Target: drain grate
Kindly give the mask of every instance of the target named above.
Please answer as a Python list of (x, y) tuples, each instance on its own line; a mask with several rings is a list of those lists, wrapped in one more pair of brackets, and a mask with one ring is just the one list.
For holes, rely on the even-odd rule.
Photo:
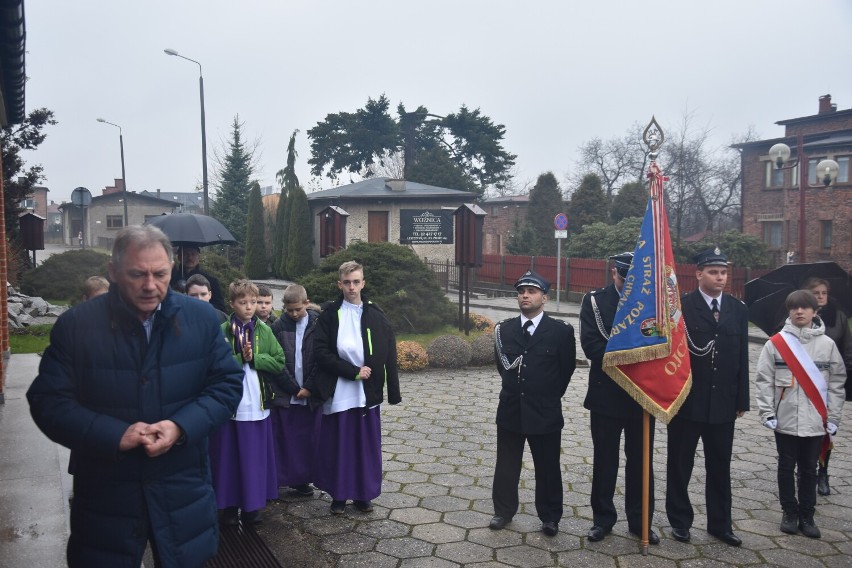
[(267, 546), (253, 528), (246, 528), (242, 524), (235, 526), (220, 526), (220, 535), (218, 553), (205, 564), (205, 568), (283, 568)]

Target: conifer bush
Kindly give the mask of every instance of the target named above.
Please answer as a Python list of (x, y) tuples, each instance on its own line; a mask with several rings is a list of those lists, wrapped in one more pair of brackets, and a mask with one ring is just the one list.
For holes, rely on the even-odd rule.
[(472, 353), (470, 362), (469, 364), (473, 366), (486, 366), (493, 365), (495, 360), (494, 348), (494, 335), (490, 333), (486, 333), (475, 338), (471, 343), (471, 349)]
[(402, 341), (397, 346), (397, 361), (399, 370), (404, 371), (418, 371), (428, 367), (428, 356), (426, 351), (419, 343), (412, 341)]
[(459, 337), (454, 335), (444, 335), (436, 338), (428, 347), (427, 352), (429, 363), (432, 367), (451, 368), (460, 368), (466, 366), (471, 361), (472, 353), (471, 344)]

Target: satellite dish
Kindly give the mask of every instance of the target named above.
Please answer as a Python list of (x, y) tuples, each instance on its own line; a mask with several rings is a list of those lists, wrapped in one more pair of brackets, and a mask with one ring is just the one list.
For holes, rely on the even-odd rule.
[(72, 192), (71, 197), (71, 201), (74, 206), (79, 207), (88, 207), (92, 201), (92, 197), (91, 193), (87, 188), (83, 187), (76, 187)]

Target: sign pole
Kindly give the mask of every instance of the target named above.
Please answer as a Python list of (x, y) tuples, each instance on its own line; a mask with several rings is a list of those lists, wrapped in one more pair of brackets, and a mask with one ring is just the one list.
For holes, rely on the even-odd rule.
[(567, 238), (568, 219), (566, 213), (558, 213), (554, 219), (555, 237), (557, 241), (557, 261), (556, 265), (557, 283), (557, 304), (556, 311), (560, 311), (561, 283), (561, 240)]
[(561, 260), (561, 239), (557, 238), (557, 261), (556, 265), (557, 279), (557, 304), (556, 311), (559, 312), (560, 310), (561, 278), (561, 270), (560, 266)]

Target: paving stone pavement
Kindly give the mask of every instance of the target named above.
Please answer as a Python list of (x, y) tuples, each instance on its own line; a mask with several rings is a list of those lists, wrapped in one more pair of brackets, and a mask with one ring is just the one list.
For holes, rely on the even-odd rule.
[[(500, 385), (496, 371), (490, 367), (457, 370), (432, 370), (401, 374), (403, 404), (382, 407), (384, 467), (383, 490), (372, 513), (362, 514), (350, 505), (343, 516), (329, 515), (330, 497), (322, 494), (309, 499), (287, 496), (269, 506), (265, 535), (275, 532), (277, 522), (284, 522), (317, 548), (316, 564), (342, 568), (369, 567), (383, 568), (518, 567), (579, 566), (602, 567), (671, 567), (774, 566), (795, 568), (852, 566), (852, 452), (844, 426), (852, 427), (852, 405), (847, 405), (831, 464), (832, 495), (818, 498), (816, 521), (824, 536), (818, 541), (779, 532), (780, 513), (776, 483), (776, 455), (772, 433), (761, 426), (754, 411), (737, 421), (732, 468), (734, 531), (744, 540), (741, 548), (729, 547), (707, 534), (703, 489), (704, 475), (703, 452), (699, 449), (689, 493), (697, 512), (690, 545), (673, 540), (664, 511), (666, 427), (657, 422), (653, 463), (657, 489), (653, 527), (663, 540), (643, 557), (636, 538), (628, 534), (623, 509), (623, 462), (615, 499), (620, 518), (611, 535), (594, 544), (584, 537), (592, 523), (589, 502), (592, 468), (592, 453), (588, 413), (582, 406), (588, 379), (588, 368), (577, 369), (562, 403), (565, 417), (562, 458), (565, 512), (557, 537), (543, 536), (534, 508), (534, 477), (531, 456), (526, 452), (520, 490), (521, 511), (504, 531), (490, 531), (487, 525), (493, 513), (491, 493), (496, 437), (494, 418)], [(756, 362), (761, 346), (751, 345), (751, 361)]]

